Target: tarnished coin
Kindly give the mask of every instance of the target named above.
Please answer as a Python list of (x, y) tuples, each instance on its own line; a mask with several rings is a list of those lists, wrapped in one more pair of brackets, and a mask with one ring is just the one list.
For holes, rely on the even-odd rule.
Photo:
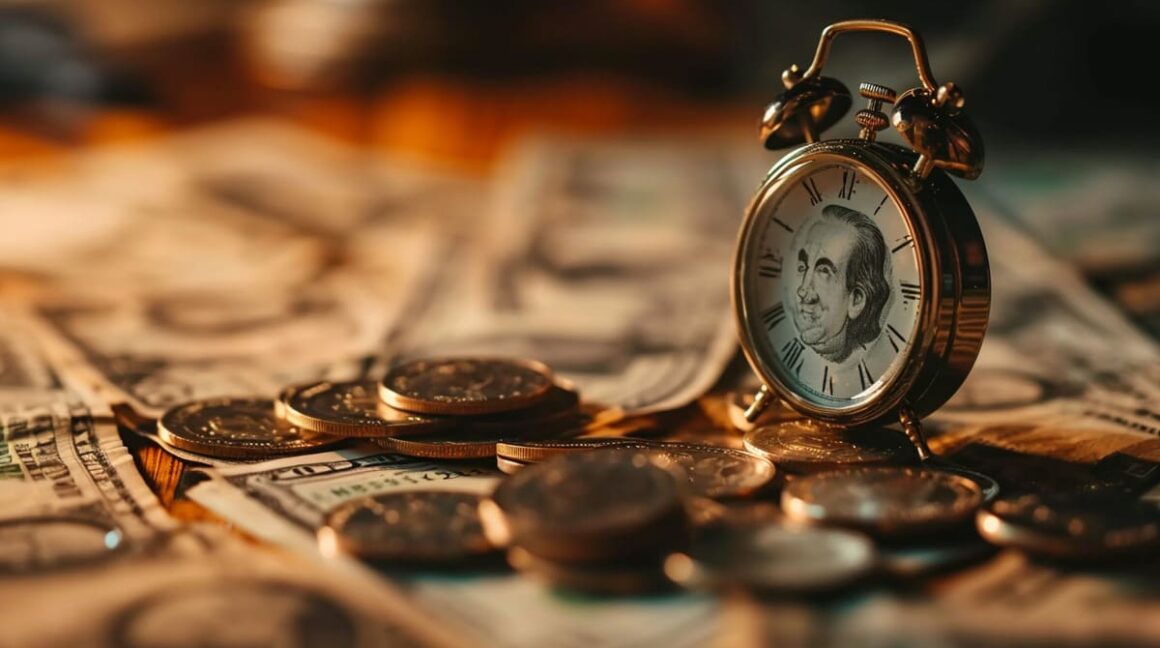
[(673, 584), (665, 575), (660, 562), (651, 560), (633, 561), (621, 564), (590, 564), (578, 565), (546, 560), (518, 547), (514, 547), (508, 551), (508, 562), (517, 571), (543, 582), (553, 588), (598, 595), (623, 596), (658, 592), (672, 589)]
[(544, 559), (568, 562), (598, 561), (663, 550), (678, 545), (686, 537), (687, 523), (683, 502), (685, 476), (674, 468), (657, 465), (649, 454), (633, 450), (603, 449), (584, 453), (569, 454), (527, 467), (503, 481), (481, 509), (488, 537), (498, 544), (505, 539)]
[(773, 524), (758, 524), (720, 527), (695, 539), (688, 552), (670, 555), (665, 562), (665, 573), (675, 582), (689, 589), (719, 589), (739, 586), (769, 592), (821, 592), (840, 588), (862, 579), (875, 568), (876, 553), (873, 543), (863, 534), (839, 529), (790, 527)]
[(979, 534), (989, 542), (1000, 546), (1015, 547), (1032, 554), (1061, 559), (1075, 558), (1080, 559), (1111, 558), (1155, 551), (1160, 545), (1160, 510), (1141, 502), (1115, 502), (1053, 501), (1032, 494), (1008, 499), (1000, 499), (978, 513), (976, 521)]
[(782, 493), (782, 507), (788, 517), (795, 520), (854, 527), (882, 535), (894, 535), (913, 532), (922, 533), (941, 529), (960, 523), (974, 515), (982, 501), (981, 491), (973, 481), (956, 474), (916, 468), (852, 468), (800, 477), (787, 484)]
[(484, 535), (479, 518), (479, 505), (482, 497), (474, 494), (438, 491), (409, 491), (384, 494), (348, 502), (331, 511), (317, 534), (320, 546), (324, 554), (346, 553), (367, 560), (431, 564), (457, 563), (480, 557), (496, 550)]
[(383, 401), (394, 408), (414, 412), (439, 415), (462, 415), (491, 414), (525, 408), (547, 396), (553, 384), (552, 372), (544, 365), (535, 361), (522, 360), (454, 358), (412, 361), (392, 368), (379, 384), (379, 394)]
[(586, 452), (607, 448), (633, 449), (650, 453), (659, 462), (678, 465), (687, 476), (690, 495), (714, 498), (738, 497), (748, 495), (767, 485), (775, 476), (775, 468), (768, 460), (740, 450), (692, 443), (669, 442), (619, 437), (593, 437), (580, 439), (539, 441), (531, 440), (502, 442), (495, 447), (497, 456), (524, 463), (534, 463), (569, 453)]
[(171, 408), (158, 421), (157, 432), (162, 441), (177, 448), (208, 456), (235, 459), (254, 458), (303, 452), (339, 442), (341, 438), (301, 428), (277, 419), (274, 402), (268, 399), (252, 398), (211, 398), (188, 403)]
[(288, 388), (280, 395), (287, 423), (309, 430), (341, 436), (364, 437), (402, 436), (427, 433), (454, 427), (454, 421), (401, 412), (396, 418), (385, 418), (379, 415), (375, 384), (369, 381), (335, 382), (321, 381)]
[(789, 472), (803, 474), (850, 466), (869, 465), (905, 465), (917, 462), (917, 454), (913, 446), (901, 433), (882, 428), (869, 427), (846, 430), (828, 427), (804, 419), (759, 427), (747, 433), (744, 442), (746, 449), (771, 461), (779, 467)]

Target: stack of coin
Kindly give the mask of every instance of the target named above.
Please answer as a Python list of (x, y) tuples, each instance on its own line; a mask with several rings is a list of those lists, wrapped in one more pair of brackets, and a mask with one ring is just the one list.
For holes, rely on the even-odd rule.
[(628, 448), (613, 448), (567, 453), (528, 467), (505, 480), (481, 507), (485, 531), (493, 543), (509, 547), (509, 562), (520, 571), (559, 587), (606, 593), (618, 593), (661, 586), (667, 583), (660, 568), (665, 555), (684, 546), (689, 534), (689, 521), (685, 506), (687, 478), (677, 466), (658, 461), (650, 453)]
[(320, 381), (286, 387), (274, 401), (254, 398), (218, 398), (196, 401), (171, 408), (157, 424), (160, 441), (178, 450), (221, 459), (259, 459), (319, 449), (351, 439), (370, 441), (393, 453), (435, 459), (468, 459), (495, 456), (495, 445), (502, 440), (557, 438), (576, 434), (582, 426), (579, 393), (555, 379), (550, 369), (538, 362), (523, 360), (455, 358), (411, 361), (392, 368), (381, 381)]

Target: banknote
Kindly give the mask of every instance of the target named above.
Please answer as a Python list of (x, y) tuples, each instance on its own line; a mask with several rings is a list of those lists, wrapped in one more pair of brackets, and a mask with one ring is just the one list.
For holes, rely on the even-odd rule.
[[(6, 262), (40, 281), (29, 307), (40, 324), (37, 331), (67, 381), (99, 393), (110, 404), (127, 404), (143, 418), (155, 418), (176, 403), (207, 396), (249, 394), (270, 396), (287, 383), (323, 378), (355, 378), (381, 353), (398, 321), (410, 314), (420, 293), (431, 289), (433, 272), (463, 218), (486, 199), (486, 189), (477, 180), (411, 163), (375, 158), (275, 120), (244, 120), (141, 146), (98, 152), (63, 161), (64, 169), (24, 171), (8, 179), (12, 190), (0, 192), (24, 218), (34, 217), (39, 227), (13, 227), (20, 233)], [(77, 213), (95, 212), (80, 232), (74, 232)]]
[(131, 646), (271, 646), (366, 647), (381, 646), (422, 647), (472, 645), (467, 638), (452, 634), (409, 602), (404, 594), (379, 579), (350, 573), (333, 564), (255, 545), (228, 534), (225, 528), (186, 530), (187, 539), (196, 541), (200, 551), (148, 551), (96, 566), (84, 566), (44, 573), (11, 575), (0, 579), (0, 596), (5, 602), (0, 617), (6, 629), (2, 645), (35, 648), (43, 646), (89, 646), (116, 648)]
[(95, 416), (79, 394), (66, 390), (41, 355), (20, 317), (0, 306), (0, 356), (4, 364), (0, 388), (0, 540), (0, 573), (18, 573), (51, 568), (64, 561), (104, 560), (115, 547), (121, 553), (151, 546), (177, 527), (140, 475), (111, 418)]
[(931, 446), (993, 475), (1009, 489), (1056, 489), (1064, 493), (1089, 492), (1140, 498), (1160, 483), (1160, 348), (1111, 304), (1094, 292), (1076, 269), (1054, 258), (997, 214), (993, 197), (977, 196), (992, 265), (993, 288), (992, 315), (986, 339), (976, 365), (958, 393), (928, 421), (935, 432)]
[[(44, 225), (24, 239), (13, 266), (42, 278), (46, 296), (35, 301), (40, 333), (65, 378), (149, 419), (190, 398), (240, 394), (273, 395), (281, 385), (315, 378), (359, 378), (405, 357), (481, 352), (539, 358), (576, 383), (588, 401), (639, 414), (688, 404), (713, 384), (735, 352), (726, 271), (743, 205), (760, 173), (761, 159), (733, 142), (585, 142), (540, 137), (511, 154), (493, 193), (477, 180), (411, 163), (377, 158), (275, 122), (252, 120), (216, 127), (135, 149), (110, 151), (72, 162), (66, 174), (24, 174), (14, 191)], [(83, 208), (100, 211), (89, 232), (69, 233), (70, 216)], [(40, 257), (27, 250), (64, 249)]]
[[(513, 646), (632, 646), (653, 645), (702, 646), (720, 630), (715, 601), (701, 597), (661, 597), (630, 600), (573, 600), (553, 595), (538, 584), (514, 575), (483, 572), (449, 579), (446, 575), (389, 574), (391, 584), (444, 625), (478, 645)], [(377, 494), (418, 489), (489, 493), (503, 476), (496, 468), (412, 459), (366, 449), (351, 449), (204, 471), (211, 478), (189, 489), (189, 497), (254, 536), (305, 555), (318, 555), (316, 533), (326, 511), (346, 501)], [(353, 569), (360, 569), (386, 583), (382, 574), (349, 563)]]
[(1122, 308), (1155, 339), (1160, 339), (1160, 225), (1154, 216), (1160, 193), (1152, 180), (1160, 170), (1155, 160), (1147, 157), (1097, 151), (1081, 155), (1021, 156), (996, 165), (989, 185), (1007, 207), (1007, 216), (1031, 233), (1053, 254), (1079, 268), (1098, 290)]
[(421, 321), (425, 334), (411, 337), (408, 351), (490, 351), (539, 358), (578, 386), (586, 398), (637, 414), (672, 409), (692, 402), (716, 381), (735, 353), (733, 322), (729, 309), (728, 270), (738, 223), (761, 172), (762, 158), (735, 142), (582, 141), (544, 136), (527, 141), (509, 154), (498, 173), (494, 214), (477, 272), (483, 279), (484, 308), (468, 320), (470, 329), (450, 327), (460, 320), (444, 317)]

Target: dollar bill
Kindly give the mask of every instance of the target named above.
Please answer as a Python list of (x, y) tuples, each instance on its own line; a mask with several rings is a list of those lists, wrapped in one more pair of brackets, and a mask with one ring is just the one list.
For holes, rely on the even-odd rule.
[[(69, 158), (62, 169), (22, 171), (4, 194), (25, 217), (35, 216), (38, 228), (12, 228), (25, 237), (11, 244), (21, 252), (7, 257), (14, 266), (41, 279), (33, 300), (39, 335), (66, 379), (114, 404), (126, 404), (143, 419), (156, 418), (172, 405), (200, 397), (246, 394), (272, 396), (284, 384), (322, 378), (357, 378), (382, 351), (397, 323), (409, 315), (420, 291), (430, 290), (436, 262), (446, 254), (448, 236), (487, 195), (483, 184), (462, 176), (407, 163), (371, 157), (274, 120), (245, 120), (146, 145)], [(85, 229), (75, 232), (76, 213), (90, 213)]]
[(174, 523), (136, 470), (131, 454), (121, 441), (117, 429), (108, 417), (97, 417), (79, 395), (66, 389), (39, 352), (21, 317), (0, 307), (0, 356), (5, 361), (0, 390), (0, 498), (5, 504), (0, 511), (0, 520), (72, 517), (90, 520), (122, 534), (129, 542), (146, 541), (175, 527)]
[(530, 140), (509, 155), (498, 174), (494, 215), (476, 274), (483, 277), (484, 307), (471, 318), (438, 317), (422, 321), (423, 334), (409, 339), (409, 351), (489, 351), (539, 358), (576, 384), (588, 399), (638, 414), (673, 409), (692, 402), (717, 380), (735, 352), (733, 320), (729, 309), (728, 270), (736, 233), (746, 203), (761, 175), (762, 159), (748, 147), (729, 142), (581, 141), (545, 137)]
[(128, 646), (258, 646), (350, 647), (399, 646), (404, 648), (470, 645), (466, 640), (452, 635), (411, 607), (401, 595), (336, 574), (333, 568), (282, 552), (263, 550), (234, 539), (216, 538), (209, 549), (194, 556), (167, 554), (137, 557), (96, 568), (70, 570), (46, 575), (0, 578), (0, 595), (5, 601), (0, 617), (5, 627), (4, 645), (30, 648), (76, 646), (120, 648)]
[(1007, 216), (1032, 234), (1053, 254), (1077, 267), (1096, 288), (1122, 308), (1155, 339), (1160, 339), (1160, 225), (1154, 216), (1160, 193), (1152, 180), (1159, 169), (1154, 159), (1104, 151), (1077, 155), (1023, 156), (998, 165), (989, 184), (1007, 208)]
[(977, 195), (991, 261), (993, 284), (991, 321), (980, 356), (961, 390), (928, 421), (935, 434), (931, 446), (996, 477), (1007, 490), (1052, 491), (1140, 498), (1160, 483), (1160, 348), (1116, 308), (1094, 292), (1076, 269), (1054, 258), (997, 214), (995, 198)]

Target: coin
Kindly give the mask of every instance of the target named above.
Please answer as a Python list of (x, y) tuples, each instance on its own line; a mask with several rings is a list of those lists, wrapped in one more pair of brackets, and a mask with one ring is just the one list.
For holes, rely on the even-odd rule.
[(690, 495), (712, 498), (731, 498), (749, 495), (768, 485), (775, 475), (774, 465), (765, 459), (743, 451), (720, 447), (681, 443), (664, 443), (647, 450), (655, 459), (674, 463), (683, 468), (688, 480)]
[(453, 421), (414, 414), (401, 413), (393, 420), (379, 416), (374, 382), (368, 381), (336, 382), (321, 381), (288, 388), (279, 395), (284, 407), (286, 421), (304, 429), (341, 436), (364, 437), (398, 436), (425, 433), (445, 429), (454, 425)]
[(979, 533), (989, 542), (1002, 546), (1018, 548), (1032, 554), (1055, 558), (1109, 558), (1153, 551), (1160, 546), (1160, 512), (1154, 507), (1138, 502), (1095, 502), (1054, 500), (1034, 495), (997, 500), (977, 514), (976, 522)]
[(555, 384), (544, 397), (533, 405), (520, 410), (495, 414), (461, 417), (462, 426), (466, 429), (477, 431), (519, 433), (533, 428), (540, 429), (547, 427), (581, 427), (580, 413), (580, 398), (577, 391)]
[(675, 582), (689, 589), (718, 589), (736, 586), (771, 592), (818, 592), (836, 589), (853, 583), (867, 576), (875, 567), (876, 553), (873, 543), (862, 534), (841, 529), (789, 527), (773, 524), (721, 526), (695, 540), (688, 551), (671, 555), (664, 562), (665, 573)]
[(481, 509), (488, 534), (495, 541), (505, 539), (544, 559), (568, 562), (598, 561), (656, 551), (678, 545), (686, 535), (687, 521), (682, 502), (685, 476), (674, 468), (657, 465), (649, 454), (637, 451), (612, 448), (565, 455), (527, 467), (503, 481)]
[(508, 562), (516, 570), (537, 579), (554, 588), (598, 595), (622, 596), (657, 592), (671, 589), (673, 584), (665, 575), (659, 561), (637, 561), (619, 564), (577, 565), (546, 560), (518, 547), (514, 547), (508, 551)]
[(779, 523), (785, 520), (779, 506), (771, 502), (736, 501), (724, 502), (702, 497), (692, 497), (686, 501), (686, 507), (691, 523), (697, 528), (702, 528), (725, 524), (739, 525), (746, 524)]
[(511, 460), (529, 463), (537, 463), (559, 456), (579, 452), (587, 452), (604, 448), (646, 449), (654, 447), (658, 442), (642, 439), (619, 437), (589, 437), (563, 440), (510, 440), (496, 444), (496, 454)]
[(880, 566), (886, 573), (899, 578), (920, 578), (954, 569), (980, 560), (993, 554), (997, 549), (973, 536), (968, 538), (956, 538), (933, 543), (880, 546)]
[(767, 485), (775, 476), (775, 468), (768, 460), (740, 450), (700, 444), (659, 441), (618, 437), (594, 437), (568, 440), (537, 441), (533, 440), (509, 441), (497, 444), (496, 456), (523, 463), (534, 463), (569, 453), (586, 452), (604, 448), (632, 449), (650, 453), (659, 461), (677, 464), (687, 476), (691, 495), (715, 498), (738, 497), (748, 495)]
[(497, 468), (502, 472), (509, 475), (514, 474), (531, 464), (516, 461), (499, 456), (497, 456)]
[(917, 468), (852, 468), (800, 477), (787, 484), (782, 493), (782, 507), (788, 517), (795, 520), (854, 527), (886, 536), (914, 532), (927, 532), (951, 526), (970, 518), (982, 503), (982, 493), (974, 482), (960, 475)]
[(162, 441), (177, 448), (208, 456), (235, 459), (256, 458), (301, 452), (337, 443), (343, 439), (291, 425), (276, 418), (274, 401), (258, 398), (211, 398), (183, 404), (169, 409), (157, 423), (157, 432)]
[(914, 463), (917, 459), (915, 449), (901, 433), (882, 428), (868, 427), (845, 430), (824, 426), (804, 419), (759, 427), (746, 434), (744, 442), (746, 449), (771, 461), (780, 468), (793, 473), (809, 473), (856, 465), (898, 465)]
[[(414, 457), (436, 459), (476, 459), (496, 457), (498, 444), (513, 440), (513, 432), (501, 429), (477, 430), (467, 428), (430, 433), (411, 438), (389, 437), (370, 439), (373, 443), (393, 453)], [(569, 432), (550, 427), (540, 429), (534, 427), (521, 433), (523, 434), (552, 438)]]
[(348, 502), (332, 510), (318, 533), (319, 546), (325, 555), (345, 553), (367, 560), (431, 564), (458, 563), (494, 552), (495, 548), (484, 536), (479, 517), (479, 505), (482, 497), (474, 494), (438, 491), (409, 491), (383, 494)]
[(492, 414), (528, 407), (547, 396), (553, 384), (552, 373), (544, 364), (522, 360), (456, 358), (412, 361), (392, 368), (379, 384), (379, 395), (385, 403), (398, 409), (425, 414), (454, 415)]

